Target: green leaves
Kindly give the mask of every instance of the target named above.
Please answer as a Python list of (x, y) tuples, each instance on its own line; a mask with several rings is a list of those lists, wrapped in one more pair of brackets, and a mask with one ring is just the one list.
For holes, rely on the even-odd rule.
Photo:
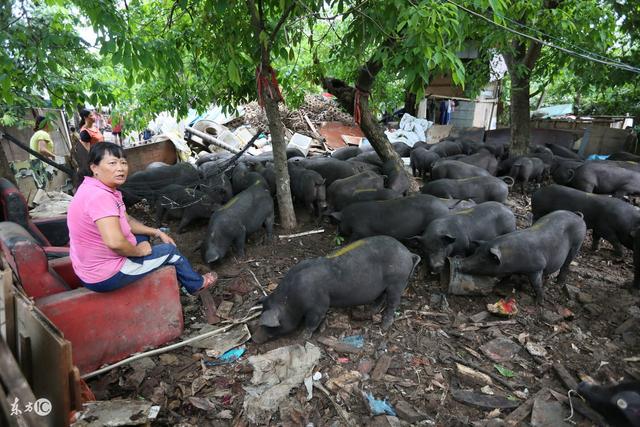
[(515, 376), (515, 373), (507, 368), (504, 367), (498, 364), (494, 364), (495, 369), (504, 377), (509, 378), (511, 378)]

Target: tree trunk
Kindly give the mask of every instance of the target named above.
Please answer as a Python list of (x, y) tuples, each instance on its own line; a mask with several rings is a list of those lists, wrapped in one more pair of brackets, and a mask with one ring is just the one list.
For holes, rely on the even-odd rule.
[(276, 176), (276, 191), (280, 221), (282, 228), (286, 230), (290, 230), (295, 228), (297, 224), (290, 188), (290, 179), (288, 171), (286, 151), (285, 128), (281, 118), (278, 106), (278, 100), (272, 98), (269, 94), (269, 89), (264, 87), (263, 92), (264, 106), (270, 129), (272, 146)]
[(10, 166), (4, 150), (4, 144), (8, 143), (0, 139), (0, 176), (6, 178), (10, 181), (17, 186), (17, 183), (14, 176)]
[(368, 97), (372, 90), (376, 76), (382, 68), (382, 62), (370, 60), (364, 66), (360, 68), (356, 81), (355, 88), (347, 85), (345, 82), (337, 79), (327, 78), (323, 79), (323, 87), (336, 97), (341, 106), (350, 114), (354, 116), (354, 102), (356, 94), (356, 87), (360, 94), (360, 110), (361, 120), (360, 127), (370, 143), (383, 162), (393, 160), (400, 169), (406, 173), (403, 162), (393, 148), (381, 127), (380, 128), (369, 108)]
[(413, 94), (409, 89), (405, 89), (405, 98), (404, 105), (405, 113), (409, 114), (415, 117), (417, 116), (417, 96), (414, 92)]
[(530, 83), (529, 76), (519, 76), (511, 75), (511, 101), (510, 108), (511, 130), (511, 153), (516, 154), (522, 154), (527, 153), (530, 139), (530, 99), (529, 95)]

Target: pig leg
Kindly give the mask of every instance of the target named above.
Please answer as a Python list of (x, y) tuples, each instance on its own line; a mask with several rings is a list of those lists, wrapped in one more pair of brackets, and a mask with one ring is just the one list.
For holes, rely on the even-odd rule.
[(268, 242), (271, 242), (273, 239), (273, 234), (274, 218), (274, 214), (273, 214), (266, 218), (264, 225), (266, 229), (266, 237)]
[(245, 247), (246, 233), (243, 227), (242, 230), (238, 236), (234, 239), (233, 244), (234, 247), (237, 253), (240, 258), (244, 258), (245, 256)]
[(181, 234), (184, 230), (185, 227), (191, 222), (193, 218), (189, 210), (190, 209), (184, 209), (183, 214), (181, 218), (181, 220), (178, 226), (178, 231), (177, 229), (178, 234)]
[(393, 323), (395, 311), (400, 306), (401, 298), (402, 293), (406, 285), (406, 283), (402, 284), (393, 284), (386, 289), (386, 307), (383, 313), (382, 322), (382, 329), (385, 330), (389, 329)]
[(614, 256), (619, 258), (622, 257), (623, 257), (624, 253), (623, 251), (621, 242), (616, 239), (615, 239), (610, 242), (613, 246), (614, 250)]
[(329, 307), (329, 302), (324, 300), (315, 303), (314, 307), (309, 310), (305, 315), (305, 326), (300, 336), (302, 339), (306, 340), (310, 339), (312, 335), (318, 328), (321, 324), (325, 318)]
[(383, 293), (374, 301), (374, 305), (372, 306), (371, 311), (372, 314), (376, 314), (381, 311), (384, 306), (386, 294), (384, 293)]
[(541, 270), (537, 272), (528, 275), (530, 282), (534, 290), (536, 297), (536, 302), (538, 305), (542, 304), (544, 299), (543, 278), (543, 271)]
[(156, 223), (156, 227), (160, 227), (166, 215), (167, 211), (162, 205), (162, 204), (159, 199), (156, 203), (156, 218), (155, 216)]
[(566, 281), (567, 273), (568, 275), (570, 265), (573, 260), (577, 254), (580, 247), (579, 245), (571, 248), (561, 268), (557, 277), (556, 283), (562, 284)]
[(597, 251), (599, 247), (600, 239), (601, 237), (599, 233), (598, 234), (594, 228), (592, 235), (592, 248), (591, 246), (592, 251)]
[(412, 175), (415, 177), (419, 176), (417, 174), (417, 172), (418, 172), (415, 165), (411, 165), (412, 171)]

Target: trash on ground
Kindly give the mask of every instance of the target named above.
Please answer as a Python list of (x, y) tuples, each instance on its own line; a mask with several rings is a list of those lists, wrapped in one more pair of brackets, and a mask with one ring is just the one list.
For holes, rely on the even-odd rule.
[(393, 407), (385, 400), (381, 400), (374, 398), (372, 394), (363, 392), (363, 396), (367, 401), (372, 415), (380, 415), (384, 414), (394, 416), (396, 416), (396, 413)]
[(456, 363), (456, 366), (458, 374), (465, 379), (469, 380), (469, 382), (479, 384), (493, 384), (491, 377), (483, 373), (478, 371), (459, 363)]
[(511, 317), (515, 316), (518, 312), (518, 308), (515, 300), (512, 296), (510, 298), (498, 300), (495, 304), (487, 304), (487, 310), (491, 313), (500, 316), (507, 317)]
[(504, 362), (513, 359), (517, 353), (521, 350), (521, 346), (506, 338), (496, 338), (481, 346), (480, 349), (485, 355), (495, 362)]
[(216, 409), (216, 405), (207, 398), (202, 398), (193, 396), (189, 396), (188, 400), (193, 406), (199, 409), (206, 411), (210, 411)]
[(108, 401), (96, 401), (83, 404), (84, 409), (73, 426), (76, 427), (91, 427), (137, 425), (146, 425), (155, 419), (158, 413), (158, 407), (149, 402), (141, 400), (123, 400), (115, 399)]
[(358, 386), (360, 380), (362, 379), (362, 375), (357, 371), (348, 371), (341, 374), (334, 378), (330, 378), (325, 384), (326, 388), (335, 393), (339, 391), (339, 390), (343, 390), (350, 394), (353, 392), (354, 388)]
[(321, 337), (316, 340), (326, 346), (331, 348), (339, 353), (361, 353), (363, 349), (346, 344), (342, 342), (334, 337)]
[(250, 385), (244, 387), (246, 393), (243, 408), (248, 419), (253, 423), (263, 424), (268, 422), (274, 412), (278, 410), (281, 403), (288, 398), (291, 389), (300, 385), (306, 377), (310, 376), (314, 367), (321, 357), (320, 349), (311, 343), (306, 343), (304, 347), (298, 344), (279, 348), (264, 354), (249, 357), (249, 362), (253, 369), (253, 374)]
[(492, 396), (467, 390), (452, 390), (452, 395), (454, 399), (460, 402), (485, 409), (496, 409), (494, 408), (504, 409), (517, 408), (520, 404), (519, 400), (514, 401), (504, 397), (496, 395)]
[(534, 400), (531, 417), (531, 427), (543, 427), (552, 426), (565, 427), (571, 425), (562, 420), (568, 416), (568, 411), (564, 408), (562, 403), (555, 401), (547, 401), (542, 398), (537, 398)]
[[(235, 327), (226, 332), (200, 340), (191, 343), (191, 347), (197, 349), (206, 349), (207, 356), (212, 357), (217, 357), (223, 354), (229, 350), (239, 346), (249, 340), (251, 336), (248, 328), (244, 323), (239, 327)], [(201, 329), (194, 334), (194, 336), (209, 332), (216, 329), (216, 327), (211, 325), (204, 325)]]
[(547, 353), (547, 352), (543, 345), (538, 343), (535, 343), (531, 341), (530, 341), (526, 343), (525, 347), (529, 353), (533, 356), (542, 357), (546, 357)]
[(206, 366), (215, 366), (233, 363), (239, 359), (246, 351), (246, 347), (243, 346), (229, 350), (216, 359), (218, 360), (205, 362)]
[(351, 336), (347, 336), (343, 338), (342, 338), (341, 342), (342, 342), (353, 347), (359, 348), (363, 348), (364, 344), (364, 337), (361, 335), (355, 335)]

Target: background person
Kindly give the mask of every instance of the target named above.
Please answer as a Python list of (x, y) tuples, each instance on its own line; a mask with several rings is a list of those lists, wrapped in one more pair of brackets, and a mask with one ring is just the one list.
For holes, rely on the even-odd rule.
[[(124, 287), (163, 265), (173, 265), (176, 269), (178, 281), (189, 293), (194, 294), (215, 284), (217, 277), (214, 273), (208, 273), (202, 276), (193, 270), (187, 259), (178, 252), (173, 239), (158, 229), (146, 226), (128, 215), (122, 199), (122, 193), (116, 188), (124, 183), (127, 177), (128, 167), (123, 149), (116, 144), (105, 142), (93, 146), (89, 153), (89, 162), (90, 176), (85, 177), (69, 206), (67, 216), (70, 240), (70, 255), (74, 271), (86, 287), (97, 292), (108, 292)], [(164, 243), (152, 246), (149, 242), (149, 237), (158, 237)]]
[[(52, 160), (55, 160), (54, 148), (54, 144), (49, 134), (50, 128), (49, 120), (42, 116), (37, 116), (35, 120), (34, 133), (30, 140), (30, 148), (35, 151)], [(37, 159), (37, 157), (30, 153), (30, 160)]]
[(114, 142), (122, 146), (123, 144), (122, 136), (123, 120), (122, 116), (118, 113), (113, 113), (109, 119), (109, 123), (111, 126), (111, 130), (114, 137)]
[(104, 142), (104, 138), (102, 134), (96, 124), (97, 117), (95, 112), (84, 109), (80, 111), (81, 122), (80, 123), (80, 140), (84, 143), (91, 147), (97, 143)]

